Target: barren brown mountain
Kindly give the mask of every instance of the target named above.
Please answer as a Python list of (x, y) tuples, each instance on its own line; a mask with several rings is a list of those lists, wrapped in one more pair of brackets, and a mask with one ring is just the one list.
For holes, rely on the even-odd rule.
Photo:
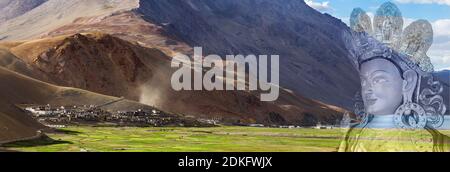
[(0, 15), (0, 23), (16, 17), (21, 15), (29, 11), (47, 1), (45, 0), (4, 0), (0, 1)]
[[(37, 131), (46, 128), (40, 124), (15, 105), (22, 104), (50, 104), (58, 106), (59, 105), (95, 105), (119, 99), (115, 97), (106, 96), (78, 89), (64, 87), (60, 87), (27, 77), (23, 75), (9, 70), (3, 67), (0, 67), (0, 142), (1, 143), (14, 140), (33, 137), (37, 135)], [(107, 107), (107, 110), (118, 110), (135, 109), (133, 110), (148, 108), (148, 106), (131, 101), (126, 100)]]
[(81, 17), (68, 24), (50, 31), (40, 36), (42, 38), (54, 37), (64, 35), (74, 34), (82, 32), (99, 32), (106, 33), (119, 38), (132, 42), (136, 42), (144, 47), (157, 48), (163, 51), (169, 55), (173, 54), (175, 52), (179, 52), (187, 54), (192, 53), (192, 48), (185, 43), (176, 39), (176, 38), (166, 34), (162, 27), (150, 22), (144, 20), (141, 15), (131, 11), (126, 11), (124, 12), (119, 12), (112, 15), (106, 16)]
[(209, 119), (214, 118), (223, 120), (230, 123), (241, 122), (249, 123), (256, 122), (270, 124), (301, 124), (312, 125), (319, 121), (334, 122), (344, 111), (340, 109), (296, 95), (290, 91), (282, 90), (280, 98), (277, 102), (259, 102), (258, 92), (229, 91), (200, 91), (196, 92), (188, 91), (177, 92), (172, 89), (170, 83), (171, 75), (175, 69), (170, 68), (170, 62), (171, 58), (158, 49), (145, 47), (109, 35), (96, 32), (61, 36), (36, 40), (0, 44), (8, 49), (23, 62), (27, 64), (26, 70), (17, 71), (35, 74), (37, 78), (59, 85), (79, 88), (114, 96), (123, 96), (132, 100), (139, 100), (144, 103), (157, 107), (165, 111)]
[[(139, 0), (48, 0), (23, 14), (10, 19), (4, 22), (0, 23), (0, 40), (9, 40), (7, 41), (15, 40), (32, 39), (36, 38), (40, 35), (53, 30), (56, 28), (66, 25), (81, 17), (86, 17), (97, 16), (102, 17), (111, 15), (117, 12), (131, 10), (138, 7)], [(35, 3), (43, 0), (26, 0)], [(0, 4), (0, 9), (2, 6), (4, 4)]]

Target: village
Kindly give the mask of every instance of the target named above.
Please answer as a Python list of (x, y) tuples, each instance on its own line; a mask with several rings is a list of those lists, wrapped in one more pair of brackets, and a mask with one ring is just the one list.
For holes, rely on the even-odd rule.
[(319, 122), (314, 126), (308, 126), (290, 125), (273, 125), (255, 124), (251, 124), (245, 125), (249, 127), (262, 128), (277, 128), (294, 129), (298, 129), (307, 128), (311, 129), (328, 130), (337, 129), (342, 128), (342, 126), (337, 124), (331, 125), (324, 125)]
[(319, 121), (314, 125), (305, 126), (297, 125), (273, 125), (255, 124), (251, 124), (245, 125), (249, 127), (264, 128), (268, 127), (271, 128), (276, 128), (295, 129), (299, 129), (306, 128), (310, 129), (327, 130), (340, 129), (344, 129), (349, 128), (350, 125), (352, 125), (352, 120), (349, 113), (345, 113), (342, 118), (343, 119), (336, 119), (336, 121), (334, 123), (330, 124), (325, 124)]
[(51, 128), (63, 128), (67, 125), (88, 124), (110, 124), (122, 126), (165, 126), (177, 123), (177, 118), (173, 117), (173, 115), (166, 114), (158, 110), (152, 109), (141, 109), (126, 111), (118, 111), (112, 112), (104, 110), (99, 106), (92, 105), (74, 106), (53, 106), (48, 104), (46, 105), (27, 105), (23, 109), (39, 122)]
[[(188, 122), (179, 117), (161, 111), (150, 107), (144, 109), (112, 111), (105, 110), (104, 107), (126, 100), (122, 97), (121, 98), (97, 105), (83, 105), (59, 106), (47, 104), (48, 105), (20, 104), (22, 105), (15, 105), (29, 114), (33, 118), (45, 126), (52, 128), (64, 128), (70, 125), (107, 125), (131, 127), (153, 127), (176, 126), (194, 125), (197, 126), (208, 126), (226, 125), (221, 117), (199, 118), (195, 120), (197, 122)], [(278, 128), (297, 129), (302, 128), (325, 129), (329, 129), (340, 128), (346, 120), (340, 121), (338, 119), (334, 125), (324, 125), (319, 122), (314, 126), (284, 125), (267, 125), (254, 123), (246, 124), (239, 123), (229, 124), (230, 125), (264, 128)], [(347, 113), (346, 117), (349, 118)]]
[[(115, 111), (113, 112), (104, 110), (100, 108), (106, 105), (97, 106), (93, 105), (73, 106), (53, 106), (48, 104), (46, 105), (21, 105), (22, 109), (31, 115), (35, 119), (42, 124), (52, 128), (63, 128), (68, 125), (91, 124), (111, 124), (121, 126), (138, 126), (145, 127), (150, 126), (157, 127), (166, 126), (177, 123), (177, 119), (172, 115), (170, 115), (155, 109), (141, 109), (126, 111)], [(269, 127), (270, 128), (281, 128), (294, 129), (302, 128), (325, 129), (329, 129), (340, 128), (340, 125), (324, 125), (319, 122), (316, 126), (281, 125), (246, 124), (245, 126), (263, 128)], [(221, 123), (219, 118), (215, 118), (213, 119), (198, 119), (199, 122), (207, 124), (216, 125)], [(115, 103), (113, 101), (107, 104)]]

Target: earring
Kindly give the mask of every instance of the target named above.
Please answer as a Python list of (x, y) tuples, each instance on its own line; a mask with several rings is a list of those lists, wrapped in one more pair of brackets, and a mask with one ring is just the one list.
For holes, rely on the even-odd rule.
[(404, 95), (404, 103), (400, 106), (399, 106), (394, 115), (394, 122), (397, 126), (398, 127), (404, 129), (424, 129), (427, 124), (428, 118), (427, 120), (427, 115), (423, 107), (416, 103), (414, 103), (410, 100), (409, 100), (407, 96)]

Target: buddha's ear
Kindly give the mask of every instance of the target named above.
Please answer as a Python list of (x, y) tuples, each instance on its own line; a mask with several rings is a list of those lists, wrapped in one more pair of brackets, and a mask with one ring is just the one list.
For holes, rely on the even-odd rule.
[(417, 84), (418, 78), (418, 76), (416, 72), (412, 70), (408, 70), (403, 73), (404, 82), (403, 83), (403, 92), (413, 92)]

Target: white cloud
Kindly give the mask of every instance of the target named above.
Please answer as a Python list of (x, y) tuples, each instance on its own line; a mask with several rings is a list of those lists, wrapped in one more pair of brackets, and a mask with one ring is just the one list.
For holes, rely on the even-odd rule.
[(450, 0), (396, 0), (396, 2), (401, 3), (408, 3), (425, 4), (434, 4), (449, 5), (450, 7)]
[(319, 11), (327, 11), (331, 9), (331, 6), (329, 5), (329, 1), (321, 2), (316, 2), (313, 0), (305, 0), (305, 3), (311, 7)]
[(430, 56), (432, 62), (436, 69), (441, 70), (439, 69), (450, 68), (450, 48), (449, 50), (450, 44), (450, 39), (447, 39), (447, 40), (441, 43), (434, 43), (427, 54)]
[(442, 20), (438, 20), (432, 23), (434, 31), (434, 34), (437, 36), (449, 36), (450, 38), (450, 19), (440, 19)]
[[(437, 70), (449, 69), (450, 67), (450, 19), (441, 19), (430, 23), (433, 25), (434, 38), (434, 42), (428, 53), (427, 53), (436, 69)], [(414, 21), (414, 19), (405, 19), (405, 26), (412, 21)]]
[(450, 19), (442, 19), (432, 22), (434, 33), (434, 40), (435, 40), (428, 54), (429, 54), (434, 65), (438, 70), (441, 69), (450, 69)]

